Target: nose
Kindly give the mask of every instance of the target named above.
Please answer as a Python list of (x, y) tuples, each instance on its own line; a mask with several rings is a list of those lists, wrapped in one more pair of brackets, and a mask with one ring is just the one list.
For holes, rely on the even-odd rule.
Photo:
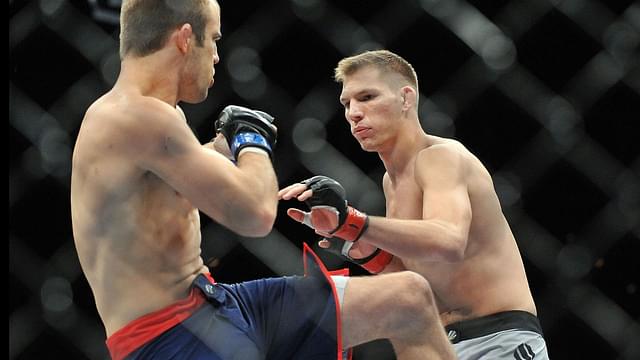
[(353, 102), (352, 102), (346, 112), (346, 116), (348, 120), (354, 123), (356, 123), (363, 119), (363, 113), (359, 106)]

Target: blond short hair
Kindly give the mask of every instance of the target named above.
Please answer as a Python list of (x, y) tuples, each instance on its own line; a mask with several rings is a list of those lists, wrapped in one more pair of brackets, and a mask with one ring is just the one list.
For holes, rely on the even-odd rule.
[(125, 0), (122, 5), (120, 17), (120, 55), (121, 59), (128, 55), (143, 57), (161, 49), (165, 44), (172, 31), (187, 23), (191, 25), (198, 46), (203, 46), (205, 37), (205, 28), (208, 20), (206, 10), (211, 0)]
[(378, 69), (382, 74), (393, 73), (399, 74), (413, 86), (418, 94), (418, 82), (416, 73), (411, 64), (397, 54), (387, 50), (376, 50), (374, 51), (367, 51), (360, 54), (345, 58), (340, 61), (334, 71), (334, 78), (336, 82), (343, 83), (346, 77), (365, 67), (372, 66)]

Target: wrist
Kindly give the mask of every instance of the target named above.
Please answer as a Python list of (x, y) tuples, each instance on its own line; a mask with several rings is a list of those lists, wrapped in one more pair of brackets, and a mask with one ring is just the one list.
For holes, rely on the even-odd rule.
[(355, 242), (359, 240), (360, 238), (368, 228), (369, 222), (369, 218), (367, 214), (356, 209), (348, 205), (347, 210), (347, 215), (344, 223), (337, 229), (330, 234), (332, 235), (348, 241)]
[(364, 259), (353, 261), (368, 271), (373, 274), (377, 274), (384, 270), (391, 261), (393, 259), (393, 255), (381, 249), (377, 249), (373, 254)]
[(249, 152), (260, 154), (261, 154), (267, 157), (270, 157), (269, 153), (265, 150), (262, 148), (257, 147), (253, 146), (246, 146), (242, 148), (241, 148), (239, 152), (238, 153), (238, 158), (243, 154)]
[(248, 148), (252, 148), (261, 149), (271, 156), (271, 152), (272, 150), (270, 145), (264, 136), (258, 133), (252, 132), (243, 132), (235, 135), (231, 143), (231, 151), (237, 159), (241, 151)]

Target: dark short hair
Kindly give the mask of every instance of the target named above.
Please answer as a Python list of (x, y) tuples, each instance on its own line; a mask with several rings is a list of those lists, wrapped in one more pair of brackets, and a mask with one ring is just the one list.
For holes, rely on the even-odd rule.
[(124, 0), (121, 8), (120, 21), (120, 55), (121, 59), (128, 55), (140, 57), (148, 55), (157, 51), (163, 47), (172, 31), (187, 23), (191, 25), (198, 46), (203, 46), (205, 37), (205, 28), (207, 23), (206, 10), (211, 0)]

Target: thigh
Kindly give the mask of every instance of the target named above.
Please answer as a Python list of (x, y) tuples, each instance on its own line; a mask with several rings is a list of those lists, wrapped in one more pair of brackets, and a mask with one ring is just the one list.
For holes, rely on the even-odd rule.
[(158, 337), (148, 342), (143, 346), (127, 356), (127, 360), (138, 360), (151, 359), (158, 360), (167, 359), (178, 360), (182, 359), (230, 360), (258, 360), (265, 359), (263, 352), (253, 340), (244, 327), (237, 323), (237, 319), (231, 317), (212, 304), (206, 304), (181, 323), (164, 332)]
[(388, 323), (389, 317), (384, 314), (397, 311), (397, 300), (403, 290), (401, 285), (404, 281), (402, 273), (392, 273), (373, 276), (351, 277), (344, 291), (344, 298), (341, 310), (342, 334), (345, 348), (355, 346), (375, 339), (388, 338), (386, 329), (392, 325)]
[(268, 359), (303, 359), (319, 358), (335, 359), (337, 350), (337, 313), (335, 300), (330, 283), (326, 279), (312, 276), (303, 277), (294, 276), (278, 278), (264, 279), (228, 286), (247, 316), (253, 330)]

